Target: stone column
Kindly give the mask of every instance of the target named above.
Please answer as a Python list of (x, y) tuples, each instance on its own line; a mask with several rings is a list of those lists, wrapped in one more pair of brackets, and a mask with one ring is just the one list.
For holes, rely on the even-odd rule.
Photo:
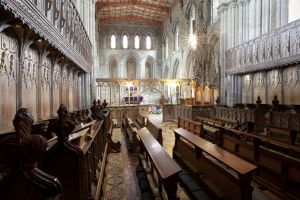
[(238, 3), (238, 21), (237, 25), (238, 27), (237, 31), (238, 37), (237, 44), (239, 44), (243, 43), (243, 33), (244, 35), (243, 20), (244, 16), (242, 15), (244, 14), (243, 10), (243, 6), (244, 2), (240, 0)]
[(255, 28), (256, 26), (255, 30), (256, 34), (254, 35), (257, 37), (261, 35), (262, 23), (261, 24), (262, 20), (262, 10), (261, 12), (262, 6), (262, 0), (256, 0), (256, 4), (255, 8), (256, 6), (255, 11), (256, 9), (255, 15), (256, 21)]
[(281, 10), (280, 14), (281, 26), (283, 26), (288, 23), (288, 8), (289, 4), (288, 6), (289, 1), (285, 0), (284, 1), (282, 0), (281, 3)]
[(246, 40), (247, 36), (247, 32), (248, 20), (247, 21), (248, 17), (248, 12), (247, 14), (248, 5), (247, 0), (243, 2), (242, 6), (243, 12), (242, 10), (243, 14), (243, 20), (242, 24), (243, 28), (243, 41), (244, 43), (247, 39)]
[(249, 14), (250, 8), (249, 4), (250, 6), (250, 0), (246, 0), (246, 7), (245, 5), (246, 9), (246, 40), (244, 41), (248, 41), (249, 39), (250, 32), (249, 30), (250, 24), (249, 19), (250, 21), (250, 16)]
[(222, 4), (220, 8), (219, 7), (220, 15), (220, 21), (221, 25), (220, 32), (220, 66), (221, 64), (220, 71), (220, 76), (221, 80), (220, 87), (220, 94), (222, 103), (226, 104), (226, 86), (225, 65), (226, 67), (225, 58), (225, 52), (227, 48), (229, 34), (228, 36), (228, 21), (227, 23), (228, 18), (227, 14), (228, 4)]
[(233, 47), (235, 44), (235, 14), (236, 2), (232, 2), (230, 8), (231, 8), (230, 11), (231, 9), (230, 18), (230, 29), (231, 27), (230, 32), (231, 42), (229, 47)]
[(255, 30), (256, 32), (255, 27), (256, 29), (255, 24), (255, 8), (256, 10), (255, 4), (255, 0), (250, 0), (249, 5), (249, 22), (248, 20), (249, 24), (249, 37), (248, 39), (250, 40), (254, 38), (255, 36)]
[(239, 15), (239, 6), (236, 1), (235, 3), (234, 1), (233, 5), (234, 9), (233, 7), (234, 11), (234, 41), (233, 46), (235, 46), (239, 44), (239, 20), (240, 22)]
[(262, 3), (262, 34), (264, 34), (268, 32), (269, 31), (270, 15), (270, 0), (263, 0)]
[(276, 0), (276, 28), (279, 28), (281, 25), (281, 0)]

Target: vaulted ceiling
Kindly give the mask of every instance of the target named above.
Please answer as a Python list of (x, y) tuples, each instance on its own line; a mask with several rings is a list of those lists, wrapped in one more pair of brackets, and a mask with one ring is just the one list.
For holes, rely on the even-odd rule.
[(98, 0), (96, 8), (97, 15), (100, 19), (100, 23), (102, 24), (108, 21), (142, 21), (156, 24), (161, 26), (163, 19), (169, 14), (171, 6), (176, 0)]

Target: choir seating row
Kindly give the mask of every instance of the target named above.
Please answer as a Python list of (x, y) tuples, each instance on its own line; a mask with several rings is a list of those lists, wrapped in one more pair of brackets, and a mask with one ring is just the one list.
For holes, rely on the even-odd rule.
[[(262, 185), (279, 196), (283, 199), (300, 199), (300, 193), (298, 189), (300, 185), (300, 161), (299, 157), (300, 153), (300, 148), (296, 145), (292, 145), (288, 142), (282, 141), (268, 135), (262, 135), (252, 131), (248, 132), (234, 129), (231, 127), (224, 126), (224, 124), (214, 123), (213, 125), (217, 130), (215, 133), (215, 138), (211, 141), (223, 149), (251, 163), (257, 167), (254, 175), (253, 180)], [(203, 119), (197, 124), (197, 128), (193, 128), (197, 122), (190, 122), (190, 120), (184, 119), (179, 119), (179, 127), (183, 127), (192, 134), (200, 138), (206, 139), (203, 127)], [(200, 134), (196, 134), (190, 129), (201, 129)], [(290, 131), (286, 131), (285, 134), (289, 135)], [(185, 151), (183, 155), (189, 155)], [(199, 150), (195, 150), (196, 154)], [(282, 135), (282, 132), (278, 133)], [(278, 129), (284, 131), (286, 130)]]
[(142, 115), (138, 113), (137, 114), (137, 118), (133, 120), (133, 119), (125, 117), (123, 117), (122, 122), (122, 130), (125, 135), (125, 139), (129, 152), (136, 154), (139, 152), (140, 143), (140, 139), (137, 134), (137, 130), (142, 129), (140, 128), (146, 127), (147, 129), (162, 146), (163, 144), (162, 131), (161, 127), (154, 123), (153, 122)]
[[(93, 119), (89, 116), (89, 111), (85, 109), (77, 112), (69, 113), (65, 106), (61, 106), (58, 111), (59, 118), (54, 118), (47, 121), (46, 120), (33, 125), (33, 119), (28, 109), (22, 109), (17, 112), (14, 122), (15, 126), (15, 131), (0, 135), (0, 142), (0, 159), (7, 160), (0, 168), (0, 199), (6, 200), (7, 199), (70, 199), (74, 200), (99, 199), (103, 188), (104, 173), (107, 155), (110, 152), (119, 150), (120, 144), (111, 142), (112, 125), (109, 110), (103, 107), (98, 109), (96, 115), (101, 116), (103, 120)], [(13, 188), (22, 188), (16, 193)]]

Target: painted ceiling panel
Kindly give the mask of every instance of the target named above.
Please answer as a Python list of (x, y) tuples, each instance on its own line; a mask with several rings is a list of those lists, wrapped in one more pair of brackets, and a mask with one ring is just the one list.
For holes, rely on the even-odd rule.
[(174, 4), (175, 0), (98, 0), (96, 8), (97, 15), (100, 19), (101, 24), (108, 21), (116, 21), (120, 20), (133, 21), (140, 21), (151, 22), (160, 25), (165, 17), (169, 14), (171, 6)]

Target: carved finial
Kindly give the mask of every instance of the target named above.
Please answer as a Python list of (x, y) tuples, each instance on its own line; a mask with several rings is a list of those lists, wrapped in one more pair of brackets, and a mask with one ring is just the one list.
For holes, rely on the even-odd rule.
[(18, 153), (16, 154), (21, 165), (20, 167), (25, 170), (29, 170), (35, 168), (36, 166), (37, 161), (40, 157), (46, 151), (47, 145), (47, 140), (43, 136), (37, 135), (31, 135), (31, 131), (34, 120), (34, 119), (30, 111), (26, 108), (22, 108), (17, 111), (17, 112), (14, 118), (13, 122), (16, 132), (19, 147), (18, 148)]
[(63, 104), (62, 103), (57, 111), (57, 113), (60, 119), (65, 119), (68, 115), (68, 111), (67, 107)]
[(108, 104), (107, 103), (105, 98), (102, 104), (103, 108), (106, 108)]
[(218, 95), (215, 101), (218, 106), (220, 103), (220, 97)]
[(16, 133), (20, 143), (24, 142), (22, 141), (24, 140), (31, 135), (31, 131), (34, 120), (34, 119), (29, 109), (25, 108), (22, 108), (18, 110), (13, 120), (13, 124), (16, 131)]
[(68, 119), (68, 111), (67, 107), (63, 104), (61, 104), (57, 112), (59, 119), (55, 121), (49, 125), (48, 132), (52, 131), (56, 134), (59, 139), (63, 140), (67, 138), (71, 134), (75, 127), (75, 123)]
[(102, 100), (98, 99), (97, 104), (99, 107), (101, 105), (101, 101)]
[(262, 102), (260, 98), (260, 96), (259, 95), (256, 102), (259, 106)]
[(273, 101), (272, 102), (273, 106), (275, 106), (279, 105), (279, 101), (277, 95), (275, 95)]

